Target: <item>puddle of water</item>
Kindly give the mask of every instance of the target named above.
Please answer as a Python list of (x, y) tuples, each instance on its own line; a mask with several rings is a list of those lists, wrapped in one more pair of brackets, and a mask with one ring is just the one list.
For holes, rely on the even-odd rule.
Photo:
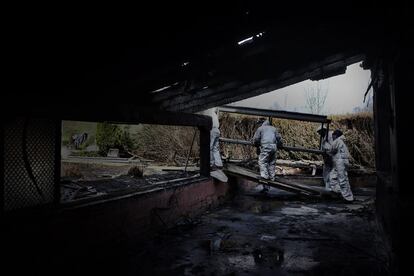
[(353, 204), (351, 205), (346, 205), (347, 209), (352, 210), (359, 210), (364, 208), (364, 206), (362, 205)]
[(282, 203), (278, 201), (265, 201), (261, 202), (256, 202), (253, 204), (251, 204), (249, 210), (254, 213), (258, 214), (259, 213), (267, 213), (272, 211), (275, 209), (280, 208), (280, 206), (284, 203)]
[(289, 262), (287, 262), (284, 268), (292, 272), (296, 271), (299, 272), (304, 271), (308, 271), (315, 267), (320, 263), (316, 261), (315, 262), (312, 258), (301, 256), (293, 256), (289, 258)]
[(260, 238), (260, 240), (265, 241), (271, 241), (276, 239), (276, 236), (268, 235), (262, 235)]
[(254, 259), (256, 264), (263, 265), (267, 265), (274, 266), (272, 265), (280, 266), (284, 259), (284, 254), (283, 250), (278, 249), (272, 246), (267, 246), (269, 247), (263, 247), (255, 249), (253, 252)]
[(254, 213), (261, 213), (261, 206), (259, 205), (255, 205), (251, 207), (251, 211)]
[(274, 216), (263, 216), (259, 217), (260, 219), (265, 221), (269, 223), (277, 223), (281, 221), (282, 217), (276, 215)]
[(229, 256), (228, 258), (229, 264), (237, 268), (244, 269), (252, 269), (255, 265), (255, 261), (253, 256), (249, 255), (239, 255), (237, 256)]
[(288, 207), (282, 208), (281, 213), (285, 215), (303, 215), (316, 214), (320, 211), (316, 210), (318, 209), (302, 206), (299, 208), (294, 208)]

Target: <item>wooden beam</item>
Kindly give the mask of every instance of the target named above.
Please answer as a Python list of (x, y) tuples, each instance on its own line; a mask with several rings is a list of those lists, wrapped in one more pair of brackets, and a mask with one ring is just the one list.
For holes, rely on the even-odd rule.
[(320, 115), (303, 113), (277, 110), (262, 109), (246, 107), (236, 106), (221, 106), (218, 111), (224, 112), (242, 114), (269, 117), (286, 119), (303, 121), (327, 123), (329, 121), (325, 115)]
[(277, 179), (275, 181), (267, 180), (261, 180), (260, 175), (255, 172), (249, 170), (233, 164), (227, 164), (225, 168), (225, 172), (232, 175), (237, 176), (251, 180), (271, 186), (275, 188), (290, 192), (291, 192), (308, 196), (321, 196), (321, 191), (316, 188), (311, 187), (296, 183), (288, 183), (284, 181), (282, 182)]
[(99, 122), (107, 121), (107, 122), (131, 124), (150, 124), (167, 125), (186, 126), (203, 127), (211, 130), (211, 118), (205, 115), (182, 113), (173, 112), (169, 111), (153, 110), (138, 107), (132, 104), (106, 105), (102, 105), (99, 109), (85, 105), (80, 104), (76, 105), (59, 106), (58, 109), (51, 106), (48, 109), (46, 106), (34, 107), (28, 112), (24, 110), (12, 116), (33, 116), (63, 120)]
[(307, 68), (294, 71), (288, 70), (279, 76), (274, 78), (265, 79), (244, 83), (241, 81), (231, 81), (218, 87), (213, 87), (198, 91), (194, 94), (190, 95), (182, 95), (161, 103), (159, 108), (173, 111), (196, 112), (207, 108), (221, 105), (266, 93), (275, 90), (321, 75), (324, 71), (323, 67), (330, 68), (337, 66), (345, 66), (354, 63), (363, 59), (363, 55), (353, 55), (349, 54), (349, 56), (342, 55), (338, 55), (328, 58), (321, 62), (310, 64)]
[[(295, 151), (312, 153), (317, 154), (323, 154), (323, 151), (322, 151), (318, 149), (311, 149), (299, 147), (295, 147), (287, 146), (284, 145), (278, 148), (279, 149), (287, 151)], [(254, 146), (253, 142), (249, 141), (241, 140), (226, 138), (219, 138), (220, 142), (235, 144), (239, 144), (244, 145)]]

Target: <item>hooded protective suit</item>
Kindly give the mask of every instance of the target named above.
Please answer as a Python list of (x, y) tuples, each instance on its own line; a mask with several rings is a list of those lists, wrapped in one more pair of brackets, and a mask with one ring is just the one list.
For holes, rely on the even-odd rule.
[(253, 141), (256, 146), (260, 145), (260, 151), (258, 163), (259, 163), (261, 177), (265, 179), (274, 179), (275, 175), (276, 161), (277, 145), (282, 140), (276, 128), (270, 125), (270, 123), (267, 119), (257, 130), (254, 135)]
[(219, 126), (219, 122), (217, 112), (217, 108), (211, 108), (201, 112), (201, 114), (209, 116), (212, 118), (212, 128), (210, 132), (210, 166), (222, 167), (223, 165), (222, 160), (220, 154), (219, 141), (220, 133)]
[(344, 141), (346, 138), (342, 135), (333, 141), (330, 148), (327, 148), (327, 152), (332, 155), (333, 165), (334, 170), (332, 171), (331, 186), (334, 187), (339, 187), (342, 195), (344, 199), (350, 201), (354, 200), (353, 194), (350, 186), (347, 171), (349, 165), (349, 161), (350, 155), (347, 147)]
[[(331, 182), (333, 177), (336, 177), (336, 173), (333, 173), (334, 167), (333, 169), (333, 164), (332, 155), (328, 153), (329, 148), (330, 149), (333, 142), (332, 135), (333, 131), (329, 131), (327, 136), (323, 134), (321, 146), (322, 144), (322, 149), (327, 153), (323, 155), (324, 166), (323, 164), (323, 178), (325, 186), (326, 191), (332, 191), (339, 192), (339, 187), (334, 187)], [(324, 128), (325, 132), (327, 130), (325, 127), (323, 128), (320, 125), (316, 131), (321, 135), (320, 131)]]

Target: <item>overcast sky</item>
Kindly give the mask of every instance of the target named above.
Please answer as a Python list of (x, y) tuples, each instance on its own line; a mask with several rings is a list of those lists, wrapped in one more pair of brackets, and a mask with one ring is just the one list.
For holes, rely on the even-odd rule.
[[(339, 114), (352, 113), (355, 107), (362, 107), (367, 105), (363, 103), (364, 94), (369, 84), (371, 74), (369, 70), (364, 70), (360, 67), (360, 63), (348, 66), (345, 74), (340, 75), (327, 79), (319, 81), (322, 89), (327, 89), (327, 96), (324, 109), (322, 113), (327, 115), (332, 114)], [(306, 107), (306, 89), (312, 88), (317, 86), (318, 81), (312, 81), (308, 80), (287, 87), (264, 94), (256, 97), (233, 103), (233, 105), (272, 109), (277, 109), (301, 112), (310, 112)], [(368, 96), (372, 97), (372, 91), (370, 91)]]

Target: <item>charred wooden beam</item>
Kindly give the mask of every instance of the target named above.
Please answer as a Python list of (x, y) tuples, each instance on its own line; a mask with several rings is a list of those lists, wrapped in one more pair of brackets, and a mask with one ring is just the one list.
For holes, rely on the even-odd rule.
[[(311, 149), (300, 147), (282, 146), (278, 149), (289, 151), (295, 151), (312, 153), (317, 154), (323, 154), (323, 151), (316, 149)], [(227, 138), (221, 138), (221, 136), (219, 140), (224, 143), (237, 144), (243, 145), (254, 146), (253, 142), (244, 140), (240, 140)]]
[(275, 181), (267, 180), (262, 180), (259, 174), (255, 172), (249, 170), (232, 164), (226, 164), (225, 172), (231, 175), (238, 176), (264, 184), (271, 186), (275, 188), (283, 190), (308, 196), (321, 196), (321, 191), (315, 188), (303, 185), (296, 183), (289, 183), (283, 182), (277, 178)]
[[(311, 160), (303, 161), (294, 161), (278, 159), (276, 161), (276, 165), (287, 167), (302, 168), (322, 168), (323, 165), (323, 161), (309, 161)], [(227, 159), (226, 161), (229, 163), (239, 164), (241, 163), (245, 163), (246, 161), (247, 160), (239, 159)]]
[(203, 115), (182, 113), (150, 109), (137, 106), (133, 104), (118, 104), (114, 105), (108, 104), (99, 104), (101, 108), (96, 108), (86, 104), (80, 104), (64, 105), (56, 107), (53, 106), (39, 105), (32, 107), (30, 111), (22, 110), (10, 115), (10, 117), (25, 116), (33, 116), (43, 118), (48, 118), (64, 120), (100, 122), (107, 122), (133, 124), (153, 124), (166, 125), (187, 126), (202, 127), (207, 129), (211, 129), (211, 118)]
[(295, 120), (313, 122), (327, 123), (331, 121), (326, 117), (328, 116), (295, 112), (283, 111), (272, 110), (253, 108), (248, 107), (232, 106), (223, 106), (218, 109), (223, 112), (243, 114), (278, 118)]
[(301, 66), (296, 70), (287, 70), (276, 77), (263, 79), (249, 80), (241, 80), (233, 79), (221, 85), (215, 86), (207, 86), (207, 88), (201, 89), (184, 95), (180, 95), (159, 103), (160, 108), (172, 111), (195, 112), (208, 108), (225, 104), (266, 93), (275, 90), (309, 79), (323, 75), (326, 70), (338, 67), (343, 67), (362, 60), (364, 56), (354, 53), (348, 53), (329, 57), (320, 62), (311, 64), (306, 67)]

